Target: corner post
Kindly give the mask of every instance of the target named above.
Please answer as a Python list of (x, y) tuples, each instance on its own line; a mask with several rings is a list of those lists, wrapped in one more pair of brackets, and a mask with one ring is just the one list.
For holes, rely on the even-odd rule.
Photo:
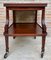
[[(5, 34), (8, 34), (9, 22), (9, 11), (6, 6), (6, 19), (5, 30)], [(9, 50), (9, 48), (8, 37), (9, 36), (5, 35), (5, 40), (6, 50), (6, 54), (5, 52), (4, 58), (7, 58)]]
[[(45, 20), (45, 6), (42, 11), (42, 21), (41, 19), (42, 27), (42, 33), (46, 33), (46, 29)], [(46, 35), (43, 35), (42, 38), (42, 47), (41, 54), (41, 58), (43, 58), (45, 47), (45, 41)]]

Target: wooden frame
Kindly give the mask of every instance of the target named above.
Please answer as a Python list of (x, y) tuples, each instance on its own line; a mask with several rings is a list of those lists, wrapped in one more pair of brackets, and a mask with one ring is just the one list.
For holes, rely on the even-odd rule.
[[(8, 56), (8, 52), (9, 52), (9, 43), (8, 43), (8, 38), (9, 36), (13, 36), (15, 38), (16, 36), (34, 36), (34, 38), (36, 38), (36, 36), (42, 36), (42, 51), (41, 51), (41, 58), (43, 57), (44, 54), (44, 50), (45, 50), (45, 38), (47, 34), (47, 32), (46, 32), (46, 25), (45, 25), (45, 7), (47, 6), (47, 3), (35, 3), (33, 4), (33, 3), (20, 3), (19, 5), (18, 3), (4, 3), (5, 8), (6, 7), (6, 25), (5, 24), (4, 35), (5, 35), (6, 52), (4, 56), (5, 59)], [(18, 23), (16, 25), (15, 12), (16, 10), (18, 11), (19, 10), (21, 11), (21, 10), (28, 10), (29, 11), (29, 10), (32, 10), (35, 11), (35, 23), (26, 23), (26, 24), (23, 23), (23, 24), (22, 23)], [(38, 10), (42, 10), (42, 19), (41, 19), (41, 25), (43, 26), (42, 27), (37, 23), (37, 12)], [(9, 10), (13, 10), (13, 24), (11, 26), (9, 26)], [(19, 27), (16, 26), (21, 25)], [(12, 31), (12, 29), (15, 29)], [(25, 26), (23, 27), (23, 25)], [(26, 26), (28, 26), (26, 27)], [(31, 26), (29, 27), (29, 26)], [(20, 28), (22, 28), (20, 29)], [(28, 29), (26, 30), (26, 29)], [(24, 28), (25, 27), (25, 28)], [(32, 29), (32, 30), (31, 29)], [(39, 30), (38, 30), (39, 29)]]

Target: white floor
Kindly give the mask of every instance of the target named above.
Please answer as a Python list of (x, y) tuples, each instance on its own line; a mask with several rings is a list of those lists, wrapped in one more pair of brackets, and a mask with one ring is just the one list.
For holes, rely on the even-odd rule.
[(51, 60), (51, 37), (47, 37), (46, 40), (45, 53), (43, 58), (40, 57), (41, 51), (41, 37), (37, 37), (35, 40), (34, 37), (17, 37), (14, 39), (11, 37), (9, 37), (9, 45), (10, 49), (9, 56), (5, 59), (3, 58), (5, 51), (5, 41), (4, 36), (0, 36), (0, 60)]

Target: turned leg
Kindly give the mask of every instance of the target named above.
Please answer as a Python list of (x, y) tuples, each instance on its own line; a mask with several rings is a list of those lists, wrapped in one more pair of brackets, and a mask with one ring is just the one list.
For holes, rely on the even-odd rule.
[[(8, 34), (9, 22), (9, 11), (6, 7), (6, 22), (4, 30), (5, 28), (5, 34)], [(8, 41), (8, 37), (9, 36), (5, 35), (5, 42), (6, 48), (6, 52), (4, 56), (4, 58), (7, 58), (9, 51)]]
[[(46, 30), (45, 19), (45, 7), (42, 11), (42, 18), (41, 22), (42, 26), (42, 33), (45, 34), (46, 34)], [(41, 54), (41, 58), (43, 58), (45, 47), (45, 41), (46, 35), (44, 36), (42, 36), (42, 49)]]
[(45, 47), (45, 40), (46, 36), (42, 36), (42, 47), (41, 54), (41, 58), (43, 58)]
[(9, 48), (8, 44), (9, 46), (8, 41), (8, 36), (5, 36), (5, 42), (6, 48), (6, 52), (4, 56), (4, 58), (7, 58), (9, 52)]

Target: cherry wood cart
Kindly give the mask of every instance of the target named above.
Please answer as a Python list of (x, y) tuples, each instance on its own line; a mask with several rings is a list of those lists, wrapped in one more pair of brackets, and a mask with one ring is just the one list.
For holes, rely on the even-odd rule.
[[(9, 45), (8, 38), (9, 36), (13, 36), (14, 39), (16, 36), (34, 36), (35, 39), (37, 35), (38, 36), (42, 36), (42, 47), (41, 54), (41, 58), (43, 58), (45, 47), (45, 39), (47, 34), (46, 30), (45, 19), (45, 8), (47, 5), (47, 3), (4, 3), (4, 5), (6, 8), (6, 23), (4, 29), (5, 42), (6, 48), (6, 54), (5, 52), (4, 58), (7, 58), (9, 51)], [(28, 10), (33, 11), (35, 11), (35, 22), (31, 23), (16, 23), (15, 15), (15, 11), (30, 11)], [(42, 28), (37, 22), (37, 12), (38, 10), (42, 10), (42, 13), (41, 22)], [(12, 10), (13, 12), (13, 22), (9, 27), (9, 10)]]

